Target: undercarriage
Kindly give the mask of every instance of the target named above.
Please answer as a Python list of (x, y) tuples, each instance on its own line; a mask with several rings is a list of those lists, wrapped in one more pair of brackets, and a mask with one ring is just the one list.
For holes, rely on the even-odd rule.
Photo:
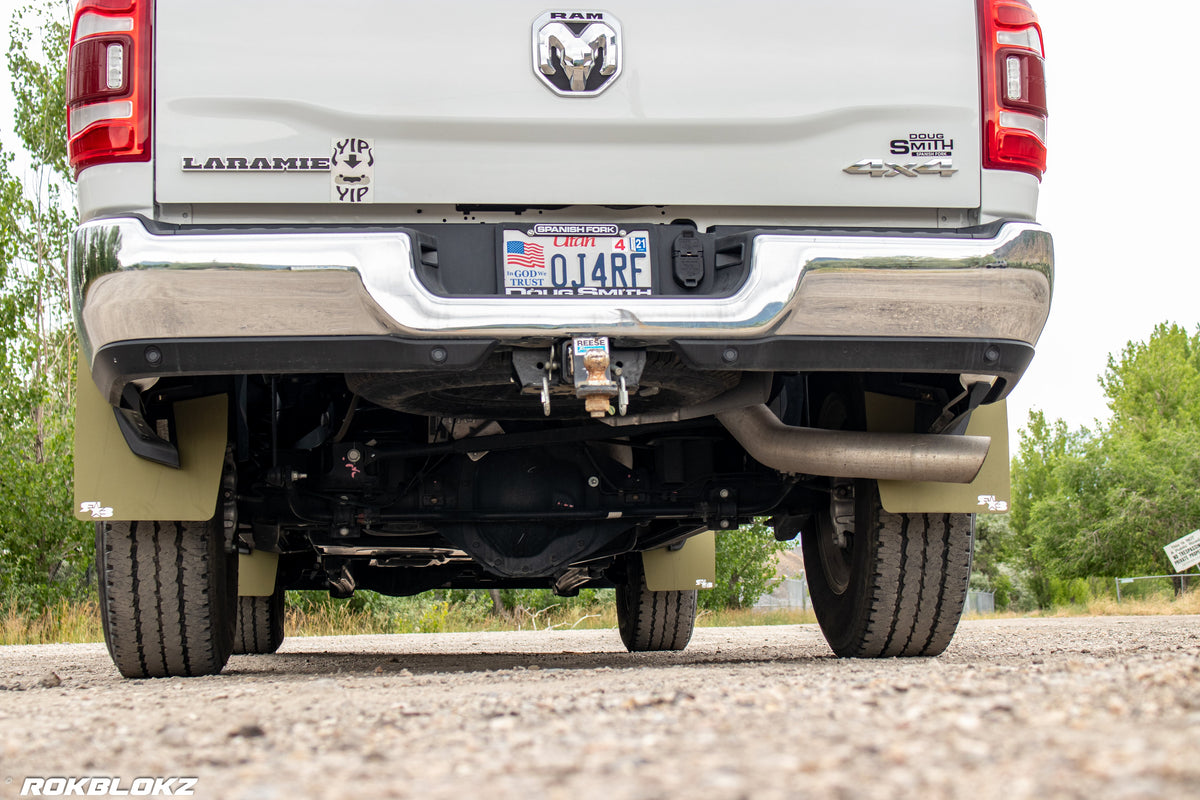
[[(141, 395), (136, 412), (170, 444), (170, 409), (183, 398), (221, 391), (231, 403), (226, 519), (232, 518), (239, 550), (279, 553), (280, 583), (290, 589), (322, 589), (344, 598), (358, 588), (402, 596), (439, 588), (551, 588), (562, 594), (623, 583), (629, 555), (679, 545), (700, 531), (733, 529), (758, 517), (769, 517), (780, 539), (792, 539), (830, 506), (832, 483), (828, 477), (763, 467), (719, 420), (723, 406), (757, 398), (781, 427), (837, 430), (839, 435), (866, 430), (862, 399), (868, 392), (892, 394), (911, 403), (918, 432), (946, 431), (964, 418), (986, 393), (965, 391), (956, 376), (726, 373), (690, 373), (670, 353), (638, 353), (647, 368), (638, 375), (623, 416), (612, 403), (598, 420), (589, 418), (582, 401), (556, 385), (544, 410), (542, 394), (523, 391), (521, 365), (544, 353), (540, 349), (495, 353), (490, 367), (437, 386), (428, 378), (407, 383), (404, 375), (285, 375), (163, 379)], [(666, 393), (690, 405), (666, 413), (651, 401)], [(447, 415), (425, 415), (440, 404)], [(468, 403), (478, 414), (459, 416)]]

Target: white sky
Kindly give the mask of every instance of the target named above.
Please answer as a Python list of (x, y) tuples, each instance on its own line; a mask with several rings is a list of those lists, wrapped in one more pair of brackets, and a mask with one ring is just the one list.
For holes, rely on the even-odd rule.
[[(1010, 422), (1014, 434), (1034, 407), (1077, 428), (1109, 415), (1097, 381), (1109, 357), (1131, 340), (1145, 340), (1159, 321), (1174, 321), (1193, 331), (1200, 320), (1200, 257), (1186, 245), (1186, 238), (1200, 228), (1199, 160), (1194, 143), (1200, 124), (1194, 87), (1199, 54), (1194, 31), (1200, 30), (1200, 6), (1189, 3), (1153, 4), (1143, 7), (1107, 0), (1032, 0), (1043, 25), (1047, 52), (1050, 112), (1049, 169), (1042, 186), (1039, 219), (1055, 236), (1057, 271), (1052, 313), (1031, 368), (1010, 399)], [(0, 139), (8, 150), (16, 148), (11, 121), (12, 102), (6, 84), (0, 88)], [(4, 31), (18, 0), (0, 0)], [(919, 24), (908, 34), (912, 47), (921, 47)]]
[(1077, 428), (1109, 415), (1096, 378), (1104, 371), (1109, 353), (1118, 353), (1129, 340), (1146, 340), (1158, 322), (1173, 321), (1194, 332), (1200, 317), (1200, 257), (1185, 244), (1188, 236), (1200, 229), (1200, 200), (1197, 195), (1195, 158), (1198, 115), (1194, 81), (1198, 74), (1195, 31), (1200, 29), (1200, 7), (1190, 3), (1134, 5), (1103, 0), (1033, 0), (1045, 33), (1050, 111), (1049, 169), (1042, 186), (1039, 220), (1054, 234), (1057, 268), (1052, 312), (1031, 368), (1010, 398), (1010, 421), (1023, 424), (1028, 408), (1037, 407)]

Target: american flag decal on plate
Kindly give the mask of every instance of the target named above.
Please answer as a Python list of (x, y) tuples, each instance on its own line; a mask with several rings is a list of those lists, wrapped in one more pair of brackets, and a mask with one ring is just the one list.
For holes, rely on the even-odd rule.
[(505, 260), (506, 265), (528, 268), (545, 269), (545, 263), (543, 246), (532, 242), (516, 241), (507, 241), (506, 245)]

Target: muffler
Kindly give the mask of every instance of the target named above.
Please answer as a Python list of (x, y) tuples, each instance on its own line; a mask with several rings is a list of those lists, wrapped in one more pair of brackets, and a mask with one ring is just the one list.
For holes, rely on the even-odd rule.
[(857, 432), (795, 427), (784, 424), (763, 403), (738, 409), (718, 412), (715, 416), (752, 457), (764, 465), (781, 472), (850, 478), (927, 481), (966, 484), (973, 480), (981, 469), (992, 440), (984, 436)]

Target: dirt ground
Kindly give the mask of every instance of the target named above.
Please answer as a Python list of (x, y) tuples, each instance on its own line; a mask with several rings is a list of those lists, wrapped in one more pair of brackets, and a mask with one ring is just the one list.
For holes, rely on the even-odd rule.
[(843, 660), (833, 658), (816, 626), (700, 629), (684, 653), (628, 655), (614, 631), (564, 631), (307, 638), (288, 640), (276, 656), (234, 656), (223, 674), (205, 679), (120, 680), (101, 644), (0, 647), (0, 797), (16, 797), (27, 777), (112, 777), (128, 789), (138, 777), (194, 777), (196, 798), (412, 798), (795, 798), (1125, 798), (1200, 797), (1200, 617), (1108, 617), (964, 622), (948, 653), (937, 659)]

